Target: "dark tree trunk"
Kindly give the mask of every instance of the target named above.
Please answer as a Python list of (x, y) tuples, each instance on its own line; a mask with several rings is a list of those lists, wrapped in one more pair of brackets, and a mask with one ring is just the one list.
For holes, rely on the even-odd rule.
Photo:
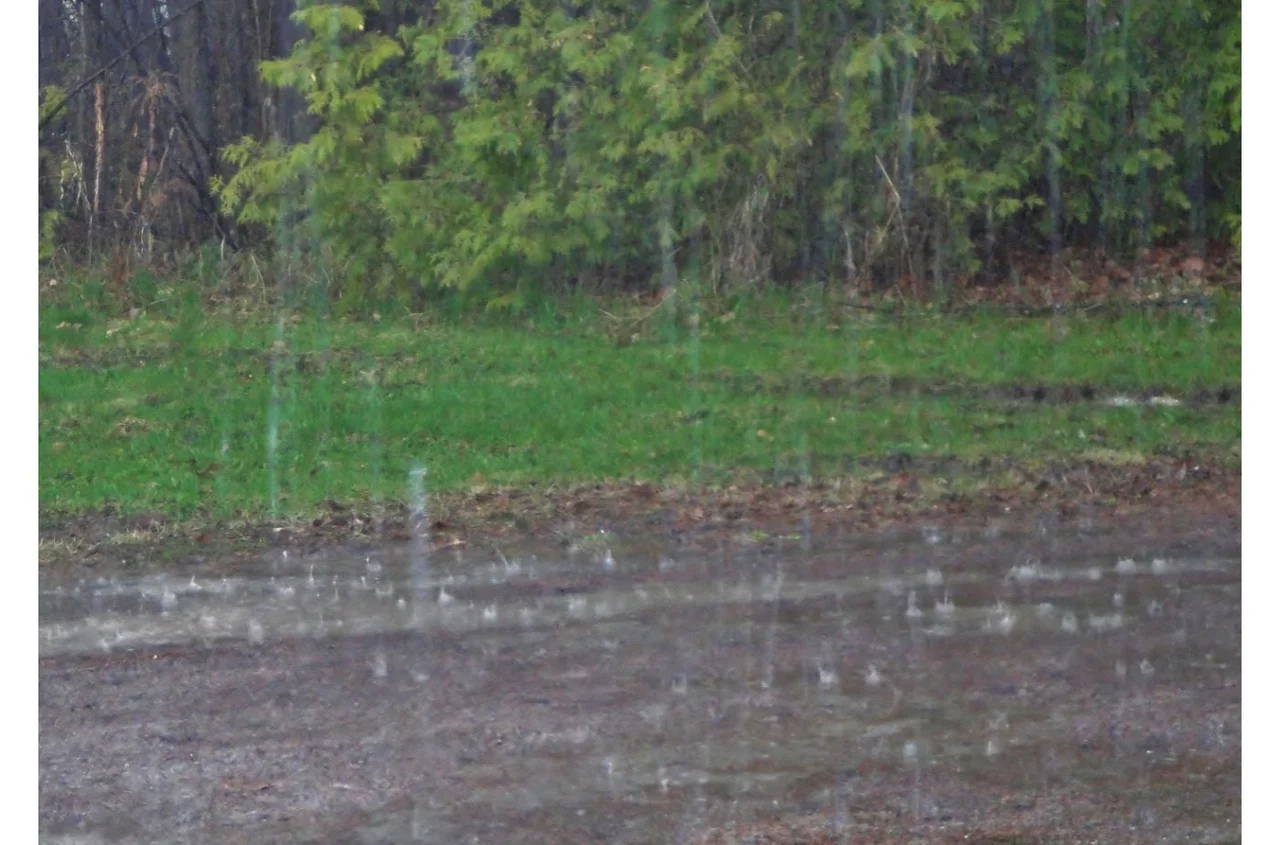
[[(290, 144), (306, 141), (314, 131), (314, 122), (306, 110), (305, 100), (293, 89), (280, 90), (275, 88), (268, 96), (274, 105), (271, 131), (282, 141)], [(274, 56), (288, 56), (294, 47), (305, 34), (304, 28), (290, 17), (296, 8), (296, 0), (279, 0), (272, 19), (273, 27), (272, 40)]]
[(39, 42), (38, 51), (38, 79), (41, 89), (52, 84), (66, 84), (65, 65), (70, 56), (71, 48), (66, 36), (66, 12), (62, 0), (39, 0), (38, 15)]

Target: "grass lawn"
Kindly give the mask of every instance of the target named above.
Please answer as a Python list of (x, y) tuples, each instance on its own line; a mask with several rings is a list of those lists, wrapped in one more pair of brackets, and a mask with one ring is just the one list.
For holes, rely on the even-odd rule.
[[(842, 318), (837, 325), (826, 314), (705, 313), (697, 324), (651, 329), (623, 346), (593, 323), (520, 325), (404, 318), (359, 322), (313, 317), (251, 318), (183, 313), (118, 321), (68, 306), (45, 305), (40, 314), (40, 507), (43, 514), (75, 514), (111, 505), (123, 513), (160, 513), (170, 518), (283, 518), (310, 515), (330, 500), (357, 502), (404, 500), (413, 467), (426, 467), (429, 492), (490, 485), (618, 480), (715, 484), (746, 474), (784, 472), (806, 477), (857, 474), (872, 460), (898, 454), (978, 463), (984, 458), (1010, 458), (1031, 463), (1082, 459), (1137, 463), (1159, 454), (1192, 454), (1201, 459), (1239, 466), (1241, 421), (1238, 401), (1111, 407), (1102, 400), (1114, 393), (1157, 391), (1184, 398), (1225, 388), (1239, 400), (1241, 350), (1240, 305), (1227, 303), (1206, 319), (1192, 314), (1134, 311), (1121, 316)], [(1076, 401), (1017, 400), (1013, 388), (1089, 386)]]

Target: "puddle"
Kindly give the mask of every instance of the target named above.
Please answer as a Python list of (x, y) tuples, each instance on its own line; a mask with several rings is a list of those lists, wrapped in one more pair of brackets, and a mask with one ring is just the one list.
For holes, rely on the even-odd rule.
[(1240, 569), (1238, 533), (1109, 530), (1105, 526), (1068, 532), (988, 530), (949, 534), (938, 528), (886, 535), (810, 537), (759, 546), (728, 538), (710, 553), (625, 541), (583, 550), (451, 551), (426, 557), (405, 546), (368, 554), (269, 555), (237, 572), (45, 581), (40, 598), (41, 706), (41, 830), (46, 841), (281, 841), (424, 842), (684, 842), (777, 818), (812, 817), (816, 836), (894, 830), (923, 840), (985, 830), (997, 821), (1020, 831), (1071, 831), (1104, 841), (1234, 841), (1239, 839)]

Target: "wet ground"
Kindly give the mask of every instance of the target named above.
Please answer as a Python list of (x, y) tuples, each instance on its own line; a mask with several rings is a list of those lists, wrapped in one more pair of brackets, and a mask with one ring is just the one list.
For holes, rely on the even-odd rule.
[(173, 573), (51, 570), (43, 575), (40, 608), (40, 829), (46, 842), (659, 843), (782, 842), (1235, 842), (1240, 840), (1240, 529), (1238, 516), (1174, 508), (1111, 518), (1034, 516), (877, 530), (796, 529), (771, 538), (741, 530), (707, 533), (695, 544), (584, 534), (572, 544), (427, 552), (429, 541), (289, 554), (279, 548), (222, 566), (214, 560)]

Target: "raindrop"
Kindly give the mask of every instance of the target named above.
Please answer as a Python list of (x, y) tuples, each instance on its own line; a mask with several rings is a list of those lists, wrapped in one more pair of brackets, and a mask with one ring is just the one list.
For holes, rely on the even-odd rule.
[(1068, 610), (1064, 614), (1061, 620), (1061, 627), (1064, 632), (1073, 634), (1078, 631), (1078, 623), (1076, 615), (1072, 611)]
[(918, 756), (918, 747), (915, 741), (907, 741), (903, 747), (903, 757), (906, 762), (913, 762), (917, 760)]
[(442, 588), (439, 593), (437, 601), (439, 605), (444, 606), (451, 604), (455, 601), (454, 597)]
[(834, 669), (828, 669), (820, 666), (818, 669), (819, 679), (819, 686), (824, 689), (829, 689), (835, 687), (838, 681), (837, 674)]
[(614, 788), (615, 764), (613, 758), (606, 758), (604, 761), (604, 765), (607, 781), (611, 792)]
[(660, 558), (658, 565), (659, 572), (668, 572), (675, 568), (676, 564), (672, 558), (668, 556), (664, 556)]
[(492, 622), (497, 620), (498, 612), (496, 604), (490, 604), (485, 607), (483, 611), (483, 619), (487, 622)]
[(1139, 665), (1139, 669), (1143, 676), (1149, 677), (1154, 674), (1154, 667), (1147, 658), (1143, 658)]
[(926, 584), (931, 587), (940, 587), (943, 583), (943, 576), (940, 570), (931, 567), (926, 573), (925, 578)]
[(601, 562), (602, 568), (607, 571), (612, 571), (615, 567), (615, 561), (612, 555), (611, 549), (606, 549), (604, 556)]
[(1089, 568), (1087, 571), (1087, 576), (1090, 581), (1099, 581), (1102, 577), (1102, 571), (1100, 567), (1095, 566)]
[(257, 620), (250, 620), (248, 624), (248, 638), (250, 643), (257, 645), (261, 644), (264, 639), (264, 632), (262, 624)]
[(1151, 564), (1151, 570), (1153, 575), (1160, 576), (1167, 575), (1172, 572), (1172, 565), (1168, 560), (1161, 558), (1155, 558)]
[(872, 687), (878, 687), (881, 683), (883, 678), (876, 666), (872, 663), (865, 674), (865, 679), (868, 685)]
[(1123, 592), (1118, 591), (1113, 594), (1112, 601), (1113, 607), (1118, 610), (1123, 609), (1125, 602)]
[(375, 653), (373, 664), (373, 676), (378, 679), (386, 678), (388, 670), (387, 663), (387, 659), (385, 653), (380, 650)]
[(1123, 681), (1127, 676), (1127, 666), (1123, 660), (1117, 660), (1115, 667), (1116, 677)]
[(1118, 561), (1115, 568), (1118, 574), (1126, 576), (1137, 574), (1138, 567), (1135, 561), (1131, 558), (1125, 558)]
[(943, 600), (935, 603), (935, 614), (939, 617), (945, 619), (951, 618), (954, 614), (955, 610), (955, 606), (952, 602), (948, 591), (944, 596)]

